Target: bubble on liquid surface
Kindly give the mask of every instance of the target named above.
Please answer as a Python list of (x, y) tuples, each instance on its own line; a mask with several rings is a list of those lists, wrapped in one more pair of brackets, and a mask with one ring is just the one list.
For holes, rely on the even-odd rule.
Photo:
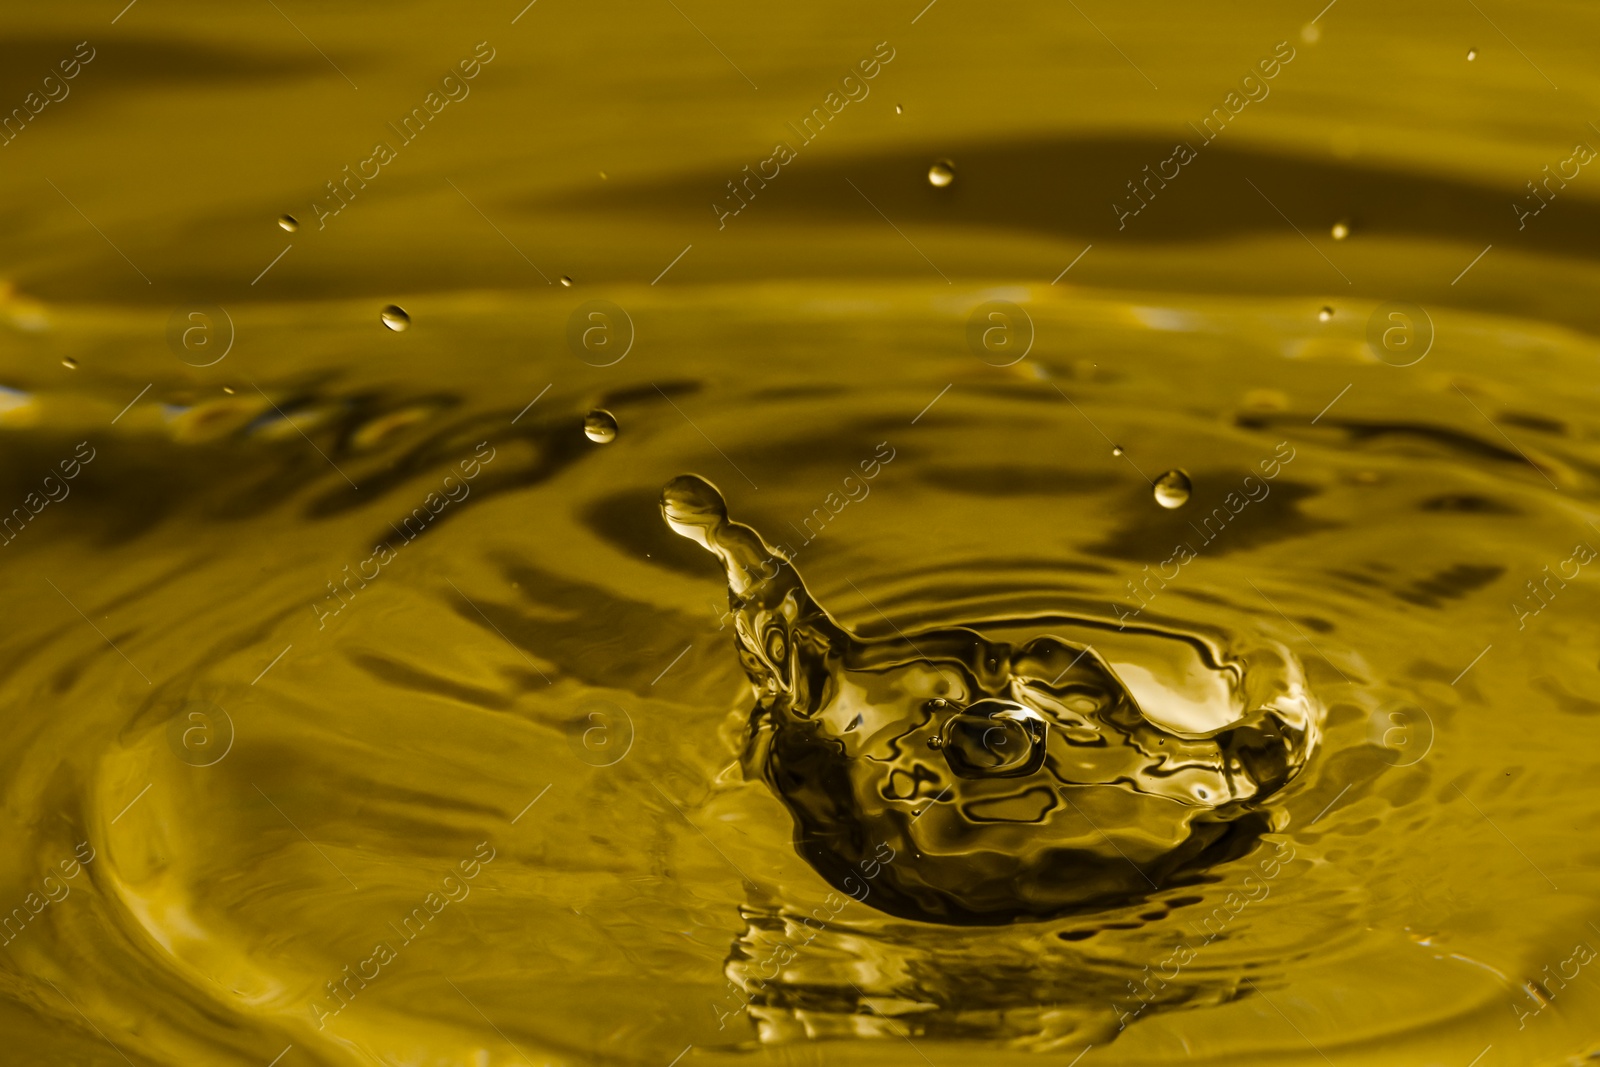
[(793, 818), (797, 851), (832, 885), (864, 903), (901, 918), (955, 925), (994, 925), (1120, 907), (1245, 853), (1281, 821), (1263, 804), (1297, 774), (1316, 747), (1323, 715), (1289, 652), (1265, 640), (1228, 650), (1191, 635), (1062, 616), (987, 619), (869, 639), (856, 636), (813, 599), (792, 563), (751, 527), (731, 521), (722, 493), (703, 478), (685, 474), (663, 488), (660, 508), (669, 527), (715, 554), (725, 568), (737, 656), (751, 683), (753, 699), (744, 751), (746, 772), (763, 779)]
[(941, 160), (931, 165), (928, 171), (928, 180), (931, 185), (937, 188), (947, 187), (954, 181), (955, 173), (953, 164), (948, 160)]
[(1179, 508), (1189, 501), (1192, 489), (1192, 484), (1186, 472), (1180, 469), (1174, 469), (1166, 472), (1155, 479), (1153, 486), (1154, 497), (1157, 503), (1164, 508), (1171, 509)]
[(297, 219), (293, 216), (288, 214), (284, 214), (278, 220), (278, 224), (280, 228), (287, 232), (294, 232), (298, 230), (299, 226)]
[(393, 331), (398, 332), (405, 331), (410, 325), (410, 317), (403, 309), (396, 305), (388, 305), (380, 312), (380, 319), (384, 326)]
[(611, 413), (602, 409), (595, 409), (585, 416), (583, 427), (585, 435), (592, 441), (598, 443), (609, 443), (617, 437), (618, 427), (617, 421)]

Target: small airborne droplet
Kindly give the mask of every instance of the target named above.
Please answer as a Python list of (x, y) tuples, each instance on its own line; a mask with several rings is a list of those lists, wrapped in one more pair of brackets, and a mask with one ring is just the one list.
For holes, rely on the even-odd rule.
[(564, 287), (572, 287), (573, 282), (570, 276), (562, 276), (560, 279), (560, 284)]
[(611, 442), (617, 435), (618, 425), (613, 415), (602, 409), (595, 409), (586, 415), (584, 421), (584, 433), (591, 441), (602, 444)]
[(285, 214), (279, 218), (278, 223), (279, 227), (288, 232), (295, 232), (298, 228), (298, 221), (291, 215)]
[(232, 387), (224, 386), (222, 391), (226, 394), (230, 395), (234, 395), (235, 391)]
[(1154, 496), (1157, 503), (1164, 508), (1175, 509), (1189, 502), (1192, 485), (1188, 476), (1182, 469), (1173, 469), (1162, 474), (1154, 481)]
[(1318, 311), (1319, 321), (1326, 322), (1330, 321), (1333, 316), (1334, 312), (1331, 307), (1324, 307)]
[(78, 361), (72, 357), (63, 357), (61, 361), (63, 366), (69, 369), (77, 369), (78, 365)]
[(940, 160), (929, 167), (928, 174), (928, 180), (930, 184), (937, 188), (947, 187), (954, 181), (955, 175), (952, 163), (948, 160)]
[(1466, 57), (1468, 61), (1474, 61), (1478, 53), (1476, 48), (1469, 48)]
[(1120, 457), (1124, 455), (1124, 449), (1120, 446), (1114, 446), (1112, 450), (1113, 456)]
[(381, 311), (380, 318), (384, 326), (395, 332), (401, 332), (407, 329), (410, 324), (409, 315), (397, 305), (388, 305)]
[(1332, 237), (1336, 240), (1343, 240), (1347, 238), (1351, 230), (1346, 222), (1341, 221), (1334, 224), (1331, 230)]
[(897, 104), (895, 107), (895, 112), (897, 115), (903, 113), (903, 109), (901, 105)]
[(608, 173), (602, 170), (598, 172), (600, 180), (608, 180)]

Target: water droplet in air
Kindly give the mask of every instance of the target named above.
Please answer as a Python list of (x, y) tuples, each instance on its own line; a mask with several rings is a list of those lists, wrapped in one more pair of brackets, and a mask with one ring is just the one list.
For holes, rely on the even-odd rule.
[(295, 232), (298, 228), (298, 221), (291, 215), (285, 214), (279, 218), (278, 224), (282, 230), (289, 232)]
[(1319, 321), (1326, 322), (1330, 321), (1334, 314), (1334, 310), (1330, 307), (1325, 306), (1319, 310), (1318, 315)]
[(63, 366), (69, 369), (77, 369), (78, 365), (78, 361), (72, 357), (64, 357), (61, 361)]
[(895, 112), (897, 115), (903, 113), (903, 109), (901, 105), (897, 104), (895, 107)]
[(1188, 475), (1182, 469), (1172, 469), (1159, 476), (1154, 483), (1154, 497), (1159, 505), (1168, 509), (1175, 509), (1182, 506), (1189, 501), (1192, 486)]
[(1466, 57), (1468, 61), (1472, 61), (1476, 59), (1477, 53), (1476, 48), (1469, 48)]
[(560, 284), (564, 287), (572, 287), (573, 282), (570, 276), (562, 276), (560, 279)]
[(406, 330), (410, 324), (410, 317), (403, 309), (396, 305), (388, 305), (381, 311), (380, 318), (383, 324), (392, 331), (400, 332)]
[(226, 394), (230, 395), (234, 395), (235, 391), (232, 387), (224, 386), (222, 391)]
[(1345, 222), (1341, 221), (1334, 224), (1331, 230), (1332, 237), (1336, 240), (1343, 240), (1347, 238), (1350, 232), (1349, 225)]
[(607, 172), (603, 171), (599, 171), (599, 178), (602, 180), (607, 180), (608, 176)]
[(947, 160), (940, 160), (929, 167), (928, 174), (928, 180), (933, 187), (941, 188), (949, 186), (955, 178), (953, 164)]
[(1124, 455), (1124, 449), (1119, 445), (1113, 447), (1112, 452), (1113, 456), (1119, 457)]
[(602, 409), (595, 409), (586, 415), (584, 421), (584, 433), (592, 441), (598, 443), (608, 443), (615, 439), (618, 429), (617, 421), (611, 413)]

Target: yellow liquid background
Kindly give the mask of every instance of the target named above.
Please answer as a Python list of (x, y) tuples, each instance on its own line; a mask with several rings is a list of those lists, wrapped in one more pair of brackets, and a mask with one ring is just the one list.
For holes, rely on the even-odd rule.
[[(1591, 769), (1600, 691), (1592, 575), (1539, 586), (1596, 532), (1594, 243), (1600, 211), (1586, 167), (1519, 229), (1515, 205), (1595, 132), (1594, 12), (1559, 4), (1181, 8), (815, 4), (783, 11), (718, 2), (226, 7), (140, 2), (6, 11), (0, 108), (20, 107), (85, 39), (95, 55), (1, 150), (9, 235), (0, 330), (1, 509), (30, 509), (1, 556), (4, 792), (0, 906), (14, 916), (0, 960), (0, 1022), (8, 1062), (98, 1064), (936, 1063), (1556, 1064), (1597, 1048), (1595, 980), (1579, 949), (1600, 943)], [(718, 569), (661, 525), (655, 494), (675, 474), (703, 473), (763, 532), (799, 525), (885, 439), (897, 457), (796, 556), (819, 600), (864, 633), (1050, 610), (1112, 619), (1136, 581), (1285, 440), (1297, 457), (1141, 614), (1140, 621), (1207, 636), (1264, 635), (1293, 649), (1329, 714), (1321, 751), (1275, 804), (1285, 828), (1160, 922), (1125, 913), (982, 930), (911, 925), (850, 902), (754, 1002), (749, 985), (831, 890), (793, 851), (787, 814), (735, 765), (749, 690), (733, 655)], [(1036, 337), (1025, 359), (1000, 369), (968, 348), (972, 310), (995, 299), (1025, 307)], [(1426, 308), (1435, 340), (1420, 363), (1394, 367), (1367, 344), (1369, 315), (1397, 299)], [(620, 363), (593, 367), (568, 347), (570, 316), (594, 298), (625, 309), (636, 337)], [(167, 341), (174, 313), (225, 307), (234, 345), (211, 367), (187, 366)], [(1295, 55), (1209, 145), (1193, 129), (1282, 41)], [(389, 131), (482, 42), (494, 56), (410, 143)], [(881, 41), (895, 54), (811, 143), (792, 131)], [(483, 443), (494, 456), (413, 542), (395, 530)], [(382, 139), (396, 155), (320, 229), (313, 201)], [(1150, 1008), (1127, 989), (1205, 932), (1218, 906), (1230, 916)], [(714, 205), (782, 140), (796, 155), (720, 229)], [(1197, 155), (1120, 230), (1131, 182), (1180, 142)], [(217, 761), (183, 728), (196, 700), (225, 710), (232, 742)], [(394, 956), (334, 1014), (327, 984), (372, 959), (381, 940)], [(1192, 477), (1190, 504), (1158, 509), (1147, 480), (1172, 467)], [(83, 440), (94, 450), (61, 499), (30, 508)], [(329, 592), (388, 538), (398, 546), (375, 579)], [(590, 443), (581, 424), (594, 407), (616, 415), (616, 441)], [(1225, 903), (1288, 848), (1262, 899)], [(410, 314), (404, 333), (379, 324), (390, 303)], [(942, 159), (956, 178), (941, 190), (925, 176)], [(589, 719), (601, 699), (627, 719)]]

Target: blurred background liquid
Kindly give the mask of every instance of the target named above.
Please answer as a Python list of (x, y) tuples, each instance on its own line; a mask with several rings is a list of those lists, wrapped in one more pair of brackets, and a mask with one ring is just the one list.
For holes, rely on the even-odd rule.
[[(16, 7), (0, 16), (4, 288), (0, 296), (1, 825), (0, 1033), (15, 1064), (417, 1065), (926, 1063), (1557, 1064), (1600, 1050), (1594, 764), (1600, 696), (1595, 593), (1597, 236), (1595, 11), (1557, 4), (1277, 5), (741, 5), (718, 0), (229, 6), (116, 0)], [(1044, 614), (1179, 633), (1221, 650), (1273, 640), (1297, 656), (1327, 721), (1306, 770), (1270, 803), (1275, 828), (1249, 854), (1121, 908), (992, 928), (914, 923), (838, 894), (796, 854), (785, 809), (737, 764), (751, 693), (734, 652), (721, 569), (661, 523), (659, 488), (684, 472), (713, 480), (745, 520), (786, 543), (820, 601), (864, 635)]]

